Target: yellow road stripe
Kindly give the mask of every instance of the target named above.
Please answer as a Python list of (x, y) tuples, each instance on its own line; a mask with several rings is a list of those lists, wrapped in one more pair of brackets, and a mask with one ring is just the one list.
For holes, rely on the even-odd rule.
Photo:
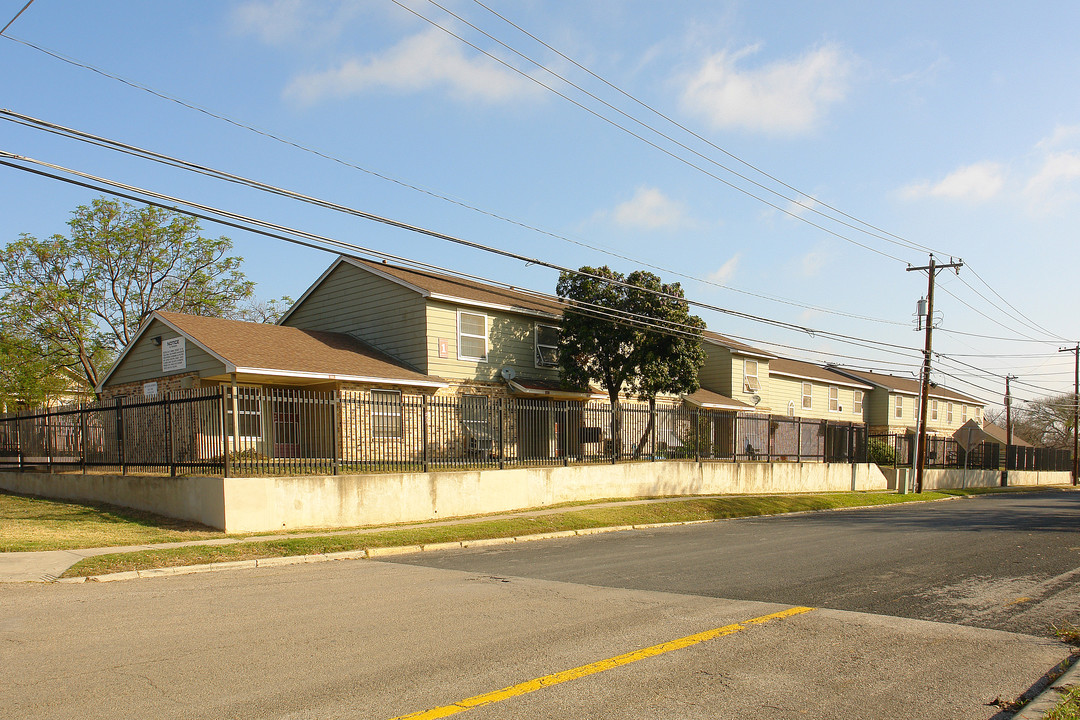
[(688, 647), (720, 637), (733, 634), (751, 626), (808, 612), (814, 609), (809, 607), (793, 607), (786, 610), (754, 618), (741, 622), (713, 629), (610, 658), (538, 678), (505, 688), (466, 699), (450, 705), (396, 717), (391, 720), (434, 720), (536, 691), (540, 689), (608, 670), (676, 650)]

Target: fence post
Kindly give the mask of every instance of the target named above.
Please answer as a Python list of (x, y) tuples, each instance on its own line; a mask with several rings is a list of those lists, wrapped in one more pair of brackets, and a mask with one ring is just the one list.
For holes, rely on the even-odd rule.
[(802, 428), (801, 417), (796, 417), (796, 462), (801, 463)]
[(701, 462), (701, 437), (700, 416), (701, 408), (695, 406), (692, 411), (693, 415), (692, 422), (693, 433), (690, 436), (694, 438), (695, 456), (695, 461), (700, 464)]
[(80, 465), (82, 474), (86, 475), (87, 449), (87, 416), (88, 412), (87, 405), (89, 404), (84, 402), (80, 404), (80, 410), (79, 414), (80, 420)]
[(429, 430), (428, 425), (428, 395), (421, 394), (421, 433), (422, 453), (421, 455), (423, 472), (429, 472), (428, 437)]
[(504, 426), (505, 406), (509, 399), (504, 397), (498, 399), (498, 467), (501, 471), (505, 467), (504, 456)]
[(651, 397), (649, 401), (649, 405), (651, 428), (651, 436), (650, 441), (651, 445), (650, 450), (650, 461), (654, 462), (656, 458), (656, 425), (657, 415), (655, 397)]
[[(339, 443), (342, 436), (341, 421), (341, 411), (342, 405), (340, 388), (335, 388), (330, 398), (331, 426), (332, 475), (339, 475), (340, 461)], [(404, 397), (402, 397), (402, 411), (404, 415)]]
[(48, 472), (51, 474), (53, 469), (52, 466), (52, 459), (50, 431), (50, 420), (49, 407), (46, 405), (44, 409), (45, 416), (44, 431), (44, 448), (46, 456)]
[(115, 406), (115, 422), (117, 441), (117, 458), (123, 475), (126, 475), (126, 467), (124, 447), (124, 433), (122, 411), (122, 398), (117, 396)]
[(169, 467), (170, 477), (176, 477), (176, 465), (173, 450), (173, 441), (171, 417), (171, 403), (169, 399), (169, 392), (163, 393), (164, 421), (164, 431), (166, 446), (166, 463)]
[(228, 479), (231, 475), (231, 472), (228, 447), (228, 441), (229, 435), (228, 431), (226, 406), (228, 389), (227, 385), (221, 387), (219, 410), (221, 426), (222, 449), (223, 453), (222, 458), (223, 476)]
[(24, 469), (24, 454), (23, 449), (20, 412), (16, 411), (15, 413), (16, 435), (16, 442), (18, 450), (18, 465), (21, 473)]

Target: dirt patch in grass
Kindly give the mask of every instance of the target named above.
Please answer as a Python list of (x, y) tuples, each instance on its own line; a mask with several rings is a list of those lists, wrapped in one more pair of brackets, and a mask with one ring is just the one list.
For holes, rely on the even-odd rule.
[(91, 576), (116, 572), (274, 557), (330, 553), (369, 548), (416, 545), (523, 536), (571, 530), (772, 515), (795, 512), (875, 506), (949, 498), (947, 493), (927, 492), (920, 495), (898, 495), (894, 493), (841, 493), (817, 495), (699, 498), (576, 510), (568, 509), (561, 513), (457, 523), (431, 527), (403, 527), (319, 536), (247, 541), (228, 545), (200, 546), (105, 555), (84, 559), (64, 573), (64, 577)]
[(102, 503), (80, 503), (13, 494), (0, 491), (0, 552), (37, 551), (116, 546), (217, 538), (224, 537), (223, 533), (196, 523), (168, 518), (150, 513)]

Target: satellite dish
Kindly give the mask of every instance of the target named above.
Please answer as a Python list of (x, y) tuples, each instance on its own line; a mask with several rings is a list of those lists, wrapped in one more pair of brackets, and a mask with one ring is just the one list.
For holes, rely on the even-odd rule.
[(758, 405), (761, 401), (762, 398), (758, 395), (756, 395), (756, 394), (752, 396), (752, 401), (754, 406)]
[(508, 381), (512, 380), (516, 377), (516, 372), (513, 368), (509, 367), (505, 367), (501, 369), (500, 373), (503, 378)]

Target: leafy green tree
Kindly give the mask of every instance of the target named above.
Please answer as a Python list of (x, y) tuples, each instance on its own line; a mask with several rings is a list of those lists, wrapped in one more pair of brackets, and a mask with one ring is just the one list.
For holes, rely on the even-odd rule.
[[(706, 360), (700, 337), (705, 324), (699, 317), (691, 315), (679, 283), (664, 284), (655, 274), (638, 270), (625, 276), (605, 266), (600, 268), (582, 267), (578, 273), (562, 272), (557, 287), (558, 296), (567, 302), (560, 329), (559, 362), (564, 382), (573, 387), (585, 387), (594, 382), (606, 391), (613, 411), (612, 430), (614, 442), (620, 443), (622, 418), (620, 392), (649, 401), (652, 408), (658, 393), (691, 393), (699, 388), (698, 372)], [(652, 430), (654, 413), (650, 413), (650, 420), (634, 451), (635, 455), (640, 454)]]
[(68, 236), (58, 235), (42, 240), (23, 234), (0, 252), (0, 319), (5, 327), (20, 327), (20, 334), (30, 341), (23, 349), (53, 369), (68, 368), (84, 378), (91, 387), (96, 386), (116, 353), (132, 339), (143, 320), (156, 310), (225, 317), (232, 316), (253, 294), (253, 285), (241, 271), (242, 258), (229, 255), (233, 244), (227, 237), (211, 238), (201, 235), (196, 219), (157, 207), (138, 207), (101, 198), (72, 212)]

